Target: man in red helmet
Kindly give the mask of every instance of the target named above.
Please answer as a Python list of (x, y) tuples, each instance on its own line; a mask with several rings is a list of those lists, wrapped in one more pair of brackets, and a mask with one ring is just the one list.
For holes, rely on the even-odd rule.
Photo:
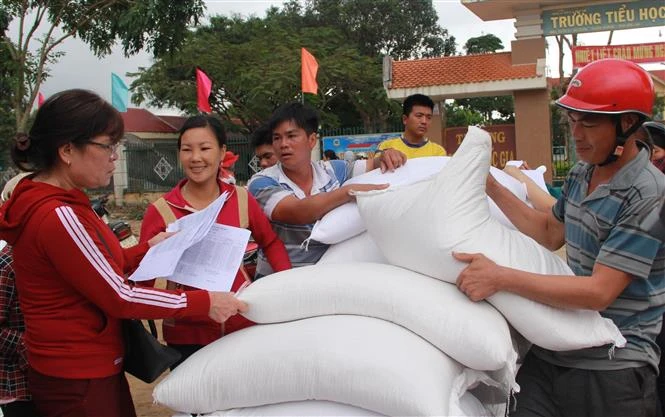
[(601, 346), (573, 351), (557, 352), (534, 346), (526, 356), (516, 379), (521, 388), (513, 416), (655, 416), (657, 403), (656, 382), (660, 352), (655, 340), (660, 330), (665, 303), (665, 245), (642, 226), (643, 220), (657, 207), (665, 192), (665, 176), (650, 163), (650, 150), (640, 145), (638, 129), (651, 113), (654, 99), (653, 84), (648, 73), (633, 63), (624, 60), (608, 59), (590, 63), (576, 74), (558, 105), (566, 110), (579, 161), (571, 170), (562, 189), (562, 194), (550, 212), (539, 212), (526, 206), (490, 176), (487, 183), (487, 192), (519, 230), (554, 251), (567, 243), (567, 262), (577, 276), (545, 276), (499, 266), (481, 254), (455, 254), (456, 258), (469, 264), (458, 277), (458, 287), (472, 300), (482, 300), (499, 291), (509, 291), (530, 299), (556, 307), (595, 310), (615, 323), (627, 341), (626, 347)]

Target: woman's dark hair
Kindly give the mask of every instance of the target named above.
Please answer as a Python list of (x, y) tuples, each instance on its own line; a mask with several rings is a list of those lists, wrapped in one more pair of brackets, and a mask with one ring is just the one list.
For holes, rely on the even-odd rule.
[(41, 105), (36, 114), (34, 122), (28, 134), (22, 133), (17, 134), (11, 147), (11, 155), (13, 162), (23, 171), (47, 171), (53, 168), (57, 161), (59, 147), (71, 142), (75, 147), (81, 147), (95, 137), (101, 135), (109, 135), (113, 143), (119, 142), (124, 133), (124, 124), (121, 115), (108, 103), (99, 96), (91, 91), (79, 89), (73, 89), (60, 92), (50, 97)]
[(191, 116), (185, 121), (180, 130), (177, 145), (178, 149), (180, 149), (182, 135), (188, 130), (195, 128), (209, 127), (214, 134), (221, 149), (226, 143), (226, 135), (225, 130), (220, 120), (216, 117), (205, 115)]

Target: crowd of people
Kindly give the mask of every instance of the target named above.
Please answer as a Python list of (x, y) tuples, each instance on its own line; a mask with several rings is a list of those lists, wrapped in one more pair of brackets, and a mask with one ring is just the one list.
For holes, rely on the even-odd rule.
[[(186, 358), (207, 344), (253, 323), (238, 315), (249, 308), (233, 295), (251, 282), (278, 271), (316, 263), (329, 247), (313, 240), (304, 248), (315, 222), (335, 208), (354, 199), (354, 192), (386, 189), (387, 184), (347, 184), (348, 179), (371, 170), (394, 171), (413, 158), (446, 155), (446, 150), (426, 137), (435, 108), (431, 98), (417, 93), (403, 102), (404, 133), (380, 144), (373, 158), (362, 160), (325, 151), (323, 161), (310, 160), (318, 139), (319, 117), (314, 109), (296, 102), (278, 107), (267, 123), (252, 134), (252, 145), (261, 170), (243, 187), (234, 184), (227, 172), (239, 158), (226, 150), (226, 135), (220, 120), (211, 116), (192, 116), (181, 127), (177, 147), (185, 178), (145, 210), (138, 246), (124, 250), (91, 208), (85, 190), (108, 185), (114, 172), (118, 144), (124, 133), (121, 115), (93, 92), (70, 89), (52, 96), (39, 109), (29, 133), (17, 136), (12, 147), (12, 159), (19, 168), (30, 173), (19, 180), (0, 208), (0, 238), (8, 243), (0, 253), (0, 405), (6, 416), (136, 416), (123, 365), (122, 318), (163, 319), (164, 340)], [(647, 72), (629, 61), (610, 59), (590, 63), (573, 77), (565, 94), (555, 103), (566, 112), (579, 161), (569, 173), (558, 199), (548, 195), (514, 167), (505, 171), (525, 183), (531, 208), (488, 175), (486, 192), (520, 231), (553, 251), (566, 245), (568, 263), (576, 276), (544, 276), (498, 266), (483, 254), (453, 253), (459, 261), (469, 263), (457, 280), (458, 289), (474, 302), (505, 290), (554, 307), (592, 309), (615, 322), (628, 344), (607, 354), (607, 346), (558, 353), (533, 345), (516, 376), (521, 389), (509, 411), (511, 416), (662, 416), (660, 399), (665, 393), (660, 353), (664, 345), (660, 338), (665, 302), (665, 236), (655, 236), (643, 220), (662, 204), (665, 194), (665, 125), (651, 120), (654, 97), (653, 84)], [(150, 281), (136, 286), (126, 278), (150, 248), (172, 235), (164, 231), (171, 222), (201, 210), (225, 193), (228, 197), (216, 220), (218, 224), (249, 229), (260, 250), (256, 274), (251, 277), (241, 265), (229, 292), (209, 292), (168, 281), (166, 289), (155, 289)], [(603, 81), (612, 73), (612, 84)]]

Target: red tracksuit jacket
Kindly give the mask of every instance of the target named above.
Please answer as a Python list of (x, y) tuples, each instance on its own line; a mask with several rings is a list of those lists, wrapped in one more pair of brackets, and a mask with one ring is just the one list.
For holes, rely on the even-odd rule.
[[(175, 320), (165, 320), (162, 325), (164, 338), (169, 344), (183, 344), (206, 345), (218, 339), (225, 334), (250, 326), (252, 322), (239, 315), (233, 316), (221, 326), (210, 319), (206, 314), (199, 317), (176, 318)], [(248, 193), (248, 212), (249, 228), (255, 241), (264, 252), (274, 271), (280, 271), (292, 268), (285, 246), (274, 232), (267, 218), (252, 195)], [(239, 228), (240, 222), (238, 208), (238, 200), (235, 187), (218, 180), (221, 193), (228, 192), (229, 196), (218, 216), (217, 223)], [(146, 210), (141, 226), (140, 241), (145, 242), (166, 229), (163, 218), (152, 203)], [(188, 204), (182, 195), (181, 188), (188, 180), (184, 179), (164, 197), (176, 218), (180, 218), (195, 211)], [(239, 269), (236, 275), (231, 291), (237, 291), (249, 281)], [(183, 289), (193, 289), (192, 287), (178, 286)]]
[(29, 365), (42, 374), (64, 378), (101, 378), (120, 373), (123, 368), (124, 347), (120, 318), (138, 318), (149, 319), (206, 315), (210, 307), (209, 295), (204, 291), (181, 292), (129, 286), (123, 272), (134, 268), (149, 247), (146, 243), (124, 250), (108, 227), (91, 208), (89, 199), (83, 192), (75, 189), (70, 191), (26, 178), (17, 185), (9, 200), (0, 209), (0, 237), (13, 245), (14, 266), (20, 305), (26, 322), (25, 341)]

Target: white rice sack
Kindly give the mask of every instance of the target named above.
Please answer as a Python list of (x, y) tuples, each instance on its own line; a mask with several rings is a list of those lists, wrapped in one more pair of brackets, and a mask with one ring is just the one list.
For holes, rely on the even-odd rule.
[[(459, 408), (459, 400), (470, 386), (474, 386), (483, 381), (467, 379), (463, 367), (420, 337), (401, 327), (382, 320), (357, 316), (327, 316), (279, 324), (252, 326), (224, 337), (198, 351), (161, 381), (152, 393), (155, 401), (180, 412), (200, 413), (286, 402), (313, 400), (333, 401), (387, 415), (448, 416), (450, 407)], [(460, 377), (464, 384), (459, 384)]]
[(503, 316), (487, 302), (472, 302), (454, 286), (408, 270), (390, 265), (367, 263), (346, 263), (342, 264), (322, 264), (292, 269), (269, 275), (246, 287), (237, 297), (248, 304), (249, 310), (244, 316), (257, 323), (274, 323), (292, 321), (311, 317), (341, 314), (359, 315), (377, 318), (396, 323), (417, 334), (465, 366), (480, 370), (497, 370), (507, 368), (506, 385), (510, 388), (516, 366), (517, 354), (513, 348), (509, 328)]
[[(333, 244), (346, 240), (365, 231), (365, 227), (359, 213), (355, 202), (349, 202), (327, 213), (324, 217), (315, 224), (309, 238), (322, 243)], [(410, 160), (402, 167), (392, 172), (381, 173), (379, 168), (350, 179), (344, 184), (382, 184), (401, 185), (410, 184), (431, 176), (440, 171), (450, 157), (427, 157)]]
[(344, 241), (331, 245), (317, 263), (318, 264), (340, 263), (361, 262), (388, 263), (378, 247), (367, 232), (362, 233)]
[[(454, 259), (451, 252), (482, 253), (500, 265), (540, 274), (572, 275), (572, 271), (563, 260), (528, 237), (501, 224), (490, 215), (485, 189), (486, 178), (489, 170), (491, 143), (489, 134), (475, 127), (470, 127), (466, 137), (454, 156), (436, 177), (413, 185), (357, 195), (358, 206), (370, 234), (389, 262), (454, 284), (462, 269), (468, 265)], [(611, 320), (602, 318), (597, 312), (588, 310), (564, 310), (551, 307), (505, 292), (494, 294), (488, 299), (525, 338), (537, 345), (552, 350), (571, 350), (608, 344), (625, 345), (625, 340)]]
[[(426, 157), (408, 160), (406, 164), (393, 172), (382, 173), (377, 169), (350, 179), (344, 184), (389, 184), (393, 187), (412, 184), (431, 177), (439, 172), (446, 164), (451, 157)], [(356, 202), (349, 202), (332, 210), (321, 219), (315, 223), (309, 239), (328, 244), (338, 243), (357, 235), (367, 230), (361, 217)], [(523, 201), (526, 201), (526, 189), (524, 185), (509, 175), (498, 169), (492, 167), (492, 172), (497, 180)], [(491, 215), (507, 226), (515, 228), (489, 197)]]
[[(203, 414), (207, 417), (237, 417), (241, 416), (250, 417), (275, 416), (301, 416), (305, 417), (314, 416), (337, 416), (342, 417), (369, 416), (382, 416), (380, 414), (367, 410), (345, 404), (327, 401), (321, 401), (312, 400), (308, 401), (290, 402), (275, 404), (271, 404), (255, 407), (246, 407), (214, 412), (209, 414)], [(474, 403), (474, 398), (470, 398), (466, 395), (463, 397), (464, 405), (475, 411), (478, 403)]]
[[(292, 416), (300, 417), (321, 416), (356, 417), (360, 416), (373, 417), (382, 415), (371, 411), (335, 402), (310, 400), (308, 401), (290, 402), (253, 407), (238, 408), (201, 415), (207, 417), (238, 417), (242, 416), (246, 417), (279, 416), (287, 417)], [(466, 392), (460, 399), (460, 408), (461, 414), (455, 414), (459, 416), (491, 416), (490, 412), (470, 392)], [(190, 417), (192, 416), (183, 414), (175, 417)]]

